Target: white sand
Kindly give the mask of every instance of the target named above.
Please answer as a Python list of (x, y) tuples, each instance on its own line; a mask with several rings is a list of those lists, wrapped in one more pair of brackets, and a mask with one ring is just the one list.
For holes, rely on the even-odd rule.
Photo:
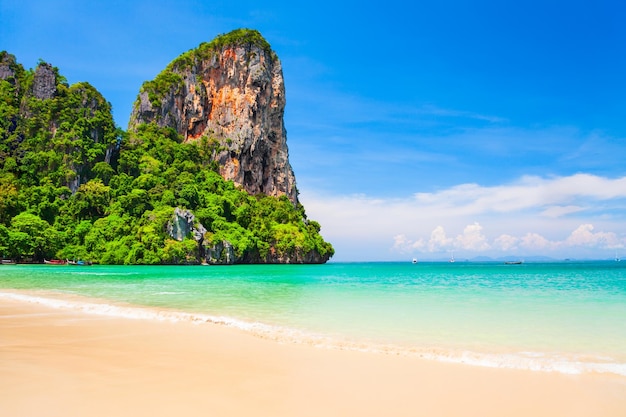
[(0, 298), (0, 415), (10, 417), (134, 416), (292, 416), (522, 416), (527, 417), (626, 416), (626, 378), (609, 375), (577, 375), (485, 368), (380, 354), (330, 350), (299, 345), (282, 344), (219, 325), (163, 322), (103, 317)]

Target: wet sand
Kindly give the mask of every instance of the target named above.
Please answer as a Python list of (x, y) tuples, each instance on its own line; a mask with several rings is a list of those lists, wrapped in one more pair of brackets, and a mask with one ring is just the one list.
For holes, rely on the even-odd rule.
[(609, 375), (590, 374), (578, 375), (484, 368), (459, 364), (448, 364), (408, 357), (362, 352), (332, 350), (265, 340), (236, 329), (213, 324), (178, 323), (114, 318), (49, 307), (8, 299), (0, 299), (0, 415), (16, 417), (79, 416), (274, 416), (551, 416), (626, 416), (626, 378)]

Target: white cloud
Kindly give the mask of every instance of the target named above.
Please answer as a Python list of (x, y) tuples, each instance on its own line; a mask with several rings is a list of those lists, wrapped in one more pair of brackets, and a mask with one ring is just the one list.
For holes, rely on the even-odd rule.
[(337, 253), (335, 260), (384, 259), (397, 259), (404, 254), (439, 254), (451, 251), (466, 252), (491, 256), (513, 253), (525, 256), (540, 255), (564, 257), (593, 256), (598, 257), (613, 256), (606, 251), (626, 246), (626, 214), (623, 209), (626, 199), (626, 177), (613, 179), (585, 174), (578, 174), (567, 177), (542, 178), (536, 177), (524, 177), (514, 183), (488, 187), (472, 184), (463, 184), (433, 193), (418, 193), (415, 198), (393, 199), (373, 198), (365, 195), (351, 196), (318, 196), (302, 193), (301, 198), (309, 217), (320, 222), (323, 236), (334, 245)]
[(493, 123), (501, 123), (507, 120), (497, 116), (485, 114), (480, 114), (472, 112), (443, 108), (429, 104), (428, 105), (424, 105), (420, 108), (415, 110), (415, 114), (420, 115), (428, 115), (455, 118), (473, 119)]
[(558, 245), (557, 243), (550, 241), (541, 235), (536, 233), (528, 233), (520, 238), (520, 247), (537, 253), (541, 253), (546, 251), (555, 249)]
[[(596, 201), (626, 198), (626, 177), (610, 179), (588, 174), (578, 174), (566, 177), (544, 178), (533, 176), (526, 176), (511, 184), (487, 187), (476, 184), (463, 184), (434, 193), (418, 193), (414, 195), (418, 204), (435, 207), (450, 212), (462, 212), (466, 214), (479, 214), (489, 212), (496, 212), (507, 213), (526, 210), (538, 210), (548, 216), (553, 217), (589, 209), (592, 201)], [(580, 205), (568, 204), (575, 201), (581, 201)]]
[(555, 218), (578, 212), (584, 210), (584, 208), (579, 206), (569, 205), (570, 206), (565, 206), (553, 205), (555, 206), (550, 206), (541, 212), (541, 215), (547, 217)]
[(470, 251), (482, 251), (490, 249), (487, 239), (482, 233), (482, 225), (475, 223), (466, 226), (461, 234), (453, 238), (448, 236), (442, 226), (438, 226), (431, 232), (427, 244), (422, 237), (414, 241), (403, 234), (395, 236), (393, 248), (402, 253), (411, 253), (415, 250), (425, 252), (436, 253), (450, 251), (454, 249), (458, 249)]
[(453, 239), (447, 237), (444, 228), (441, 226), (437, 226), (431, 233), (430, 238), (428, 242), (428, 250), (431, 252), (437, 252), (448, 249), (452, 245)]
[(411, 245), (411, 242), (405, 235), (401, 234), (402, 235), (398, 235), (394, 236), (394, 243), (393, 248), (399, 251), (400, 252), (405, 252), (407, 247)]
[(482, 233), (483, 227), (477, 222), (466, 226), (462, 233), (453, 238), (447, 236), (443, 226), (437, 226), (431, 233), (427, 245), (422, 238), (413, 240), (402, 234), (394, 237), (393, 249), (400, 253), (410, 253), (421, 252), (438, 253), (450, 251), (454, 249), (466, 252), (482, 252), (490, 250), (503, 252), (522, 251), (526, 253), (534, 254), (551, 255), (553, 251), (569, 247), (573, 248), (580, 247), (602, 249), (618, 249), (626, 247), (626, 239), (620, 239), (614, 232), (593, 232), (594, 226), (590, 224), (581, 224), (563, 240), (550, 240), (540, 234), (530, 232), (518, 237), (506, 234), (500, 235), (490, 243), (488, 238)]
[(490, 249), (490, 245), (487, 243), (487, 239), (482, 233), (482, 226), (476, 222), (474, 224), (468, 225), (465, 228), (462, 234), (456, 237), (455, 242), (455, 246), (458, 248), (469, 251), (484, 251)]
[(493, 245), (494, 248), (505, 252), (517, 249), (517, 245), (520, 240), (519, 238), (507, 234), (503, 234), (495, 239)]
[(593, 232), (594, 228), (593, 224), (583, 224), (573, 231), (570, 236), (566, 239), (565, 244), (569, 246), (579, 246), (598, 247), (610, 249), (622, 248), (624, 246), (624, 242), (619, 240), (616, 234), (612, 232)]
[(394, 236), (394, 242), (393, 249), (401, 253), (411, 253), (416, 250), (419, 251), (423, 251), (426, 245), (423, 239), (419, 239), (415, 241), (410, 240), (403, 234)]

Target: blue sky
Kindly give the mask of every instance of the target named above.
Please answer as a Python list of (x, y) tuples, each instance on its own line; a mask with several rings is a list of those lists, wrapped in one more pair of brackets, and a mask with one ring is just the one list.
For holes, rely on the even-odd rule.
[(58, 67), (70, 82), (89, 81), (112, 103), (117, 124), (125, 129), (132, 104), (143, 81), (150, 80), (179, 54), (232, 29), (244, 27), (260, 30), (283, 63), (287, 102), (285, 117), (291, 162), (308, 216), (322, 223), (322, 234), (336, 247), (335, 261), (377, 260), (446, 259), (453, 251), (457, 260), (482, 256), (521, 258), (542, 255), (558, 258), (611, 258), (617, 254), (626, 257), (626, 28), (623, 24), (626, 7), (617, 1), (499, 1), (375, 2), (201, 1), (3, 1), (0, 6), (0, 48), (11, 52), (27, 68), (35, 67), (40, 58)]

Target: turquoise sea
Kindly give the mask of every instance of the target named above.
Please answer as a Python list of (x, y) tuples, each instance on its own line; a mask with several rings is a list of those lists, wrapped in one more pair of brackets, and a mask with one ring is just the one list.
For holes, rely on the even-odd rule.
[(331, 263), (320, 265), (155, 266), (102, 266), (0, 265), (0, 299), (9, 298), (98, 314), (107, 314), (139, 319), (180, 320), (227, 325), (283, 342), (311, 344), (323, 348), (365, 350), (389, 354), (414, 355), (435, 360), (467, 363), (475, 365), (573, 373), (600, 372), (626, 376), (626, 262), (605, 261), (526, 263), (519, 265), (465, 262), (447, 263)]

